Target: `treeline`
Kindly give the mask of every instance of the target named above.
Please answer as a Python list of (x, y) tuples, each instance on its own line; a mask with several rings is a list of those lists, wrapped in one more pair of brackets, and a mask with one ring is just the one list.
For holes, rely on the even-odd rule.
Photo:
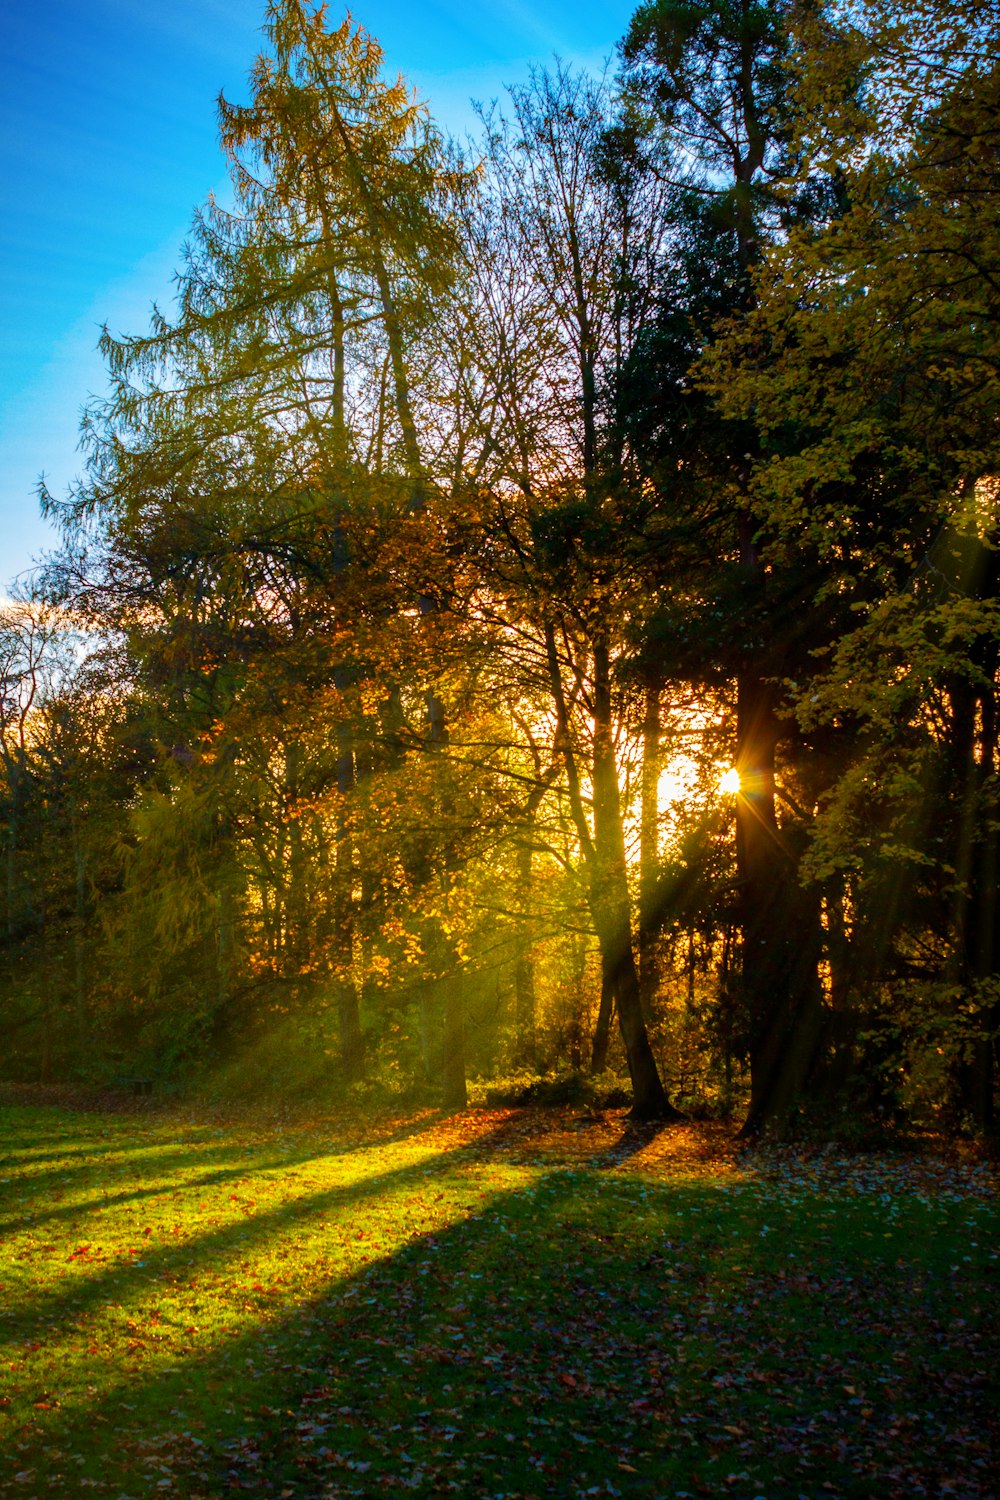
[(65, 546), (1, 619), (6, 1073), (11, 1077), (221, 1079), (240, 1089), (418, 1089), (460, 1107), (471, 1077), (627, 1068), (637, 1116), (740, 1111), (747, 1132), (802, 1119), (993, 1124), (1000, 990), (996, 941), (1000, 220), (1000, 8), (993, 3), (665, 0), (640, 6), (607, 76), (543, 69), (483, 111), (477, 141), (447, 141), (366, 32), (297, 0), (273, 0), (246, 105), (218, 104), (233, 194), (196, 215), (171, 307), (140, 337), (103, 336), (110, 392), (85, 415), (86, 477), (66, 500), (42, 494)]

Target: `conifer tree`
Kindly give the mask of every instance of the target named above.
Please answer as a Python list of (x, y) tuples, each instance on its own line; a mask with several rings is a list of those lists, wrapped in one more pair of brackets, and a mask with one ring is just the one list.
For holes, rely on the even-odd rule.
[[(295, 0), (278, 0), (266, 13), (272, 55), (257, 59), (248, 106), (220, 101), (221, 139), (230, 161), (235, 205), (212, 204), (197, 218), (180, 277), (176, 318), (155, 311), (148, 335), (102, 340), (112, 379), (112, 396), (87, 417), (91, 473), (68, 512), (101, 528), (107, 561), (104, 601), (114, 603), (148, 666), (170, 683), (172, 734), (182, 745), (182, 762), (228, 779), (256, 678), (269, 677), (274, 700), (299, 696), (303, 671), (315, 691), (333, 687), (336, 785), (346, 799), (358, 774), (364, 678), (380, 672), (378, 626), (415, 597), (431, 606), (432, 570), (392, 559), (393, 582), (379, 591), (367, 557), (367, 599), (352, 590), (357, 535), (394, 517), (411, 542), (433, 490), (412, 372), (453, 273), (456, 245), (450, 203), (466, 181), (402, 80), (386, 81), (378, 43), (348, 21), (329, 32), (323, 11)], [(357, 895), (351, 821), (339, 818), (335, 835), (340, 948), (351, 951)], [(341, 1047), (347, 1077), (359, 1073), (361, 1033), (352, 964), (341, 962)], [(382, 728), (395, 738), (392, 667), (370, 698), (382, 703)], [(425, 694), (428, 742), (444, 739), (442, 701), (431, 688)], [(292, 812), (286, 854), (293, 888), (300, 882), (298, 813)], [(247, 918), (238, 893), (230, 894), (220, 933)], [(363, 650), (349, 625), (359, 605), (368, 622)], [(291, 891), (292, 908), (305, 916), (306, 903)], [(421, 647), (429, 684), (436, 671)]]

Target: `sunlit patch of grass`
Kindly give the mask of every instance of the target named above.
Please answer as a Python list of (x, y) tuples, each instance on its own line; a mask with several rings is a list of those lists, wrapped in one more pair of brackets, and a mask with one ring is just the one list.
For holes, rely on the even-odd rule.
[[(78, 1120), (60, 1136), (48, 1111), (17, 1111), (8, 1119), (3, 1174), (2, 1330), (3, 1415), (28, 1456), (46, 1431), (58, 1433), (99, 1406), (98, 1420), (107, 1420), (108, 1408), (129, 1412), (129, 1394), (141, 1388), (144, 1418), (152, 1425), (167, 1416), (206, 1430), (205, 1410), (223, 1433), (232, 1413), (206, 1397), (200, 1382), (219, 1388), (229, 1379), (252, 1386), (260, 1377), (256, 1369), (241, 1377), (212, 1362), (215, 1355), (252, 1337), (263, 1342), (291, 1311), (331, 1292), (415, 1238), (440, 1231), (479, 1207), (493, 1192), (517, 1186), (526, 1170), (509, 1164), (498, 1183), (495, 1169), (468, 1166), (454, 1173), (439, 1146), (421, 1135), (347, 1152), (324, 1145), (202, 1130), (181, 1133), (162, 1123)], [(163, 1410), (163, 1377), (182, 1370), (190, 1389), (185, 1410)], [(107, 1478), (110, 1457), (103, 1452), (92, 1476)]]
[(327, 1133), (278, 1133), (22, 1109), (5, 1111), (0, 1234), (3, 1494), (217, 1497), (236, 1489), (274, 1496), (467, 1495), (895, 1495), (992, 1493), (986, 1379), (995, 1350), (995, 1203), (968, 1177), (907, 1178), (903, 1171), (721, 1153), (711, 1132), (626, 1137), (619, 1126), (565, 1118), (525, 1131), (511, 1112), (411, 1122), (366, 1145)]

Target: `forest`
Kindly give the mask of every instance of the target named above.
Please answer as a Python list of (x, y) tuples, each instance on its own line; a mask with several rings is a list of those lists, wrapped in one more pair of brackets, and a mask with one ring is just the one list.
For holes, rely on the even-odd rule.
[(244, 103), (217, 101), (230, 191), (196, 210), (170, 304), (153, 308), (145, 331), (102, 336), (108, 390), (85, 410), (82, 477), (66, 496), (39, 490), (61, 544), (0, 610), (3, 1079), (20, 1084), (147, 1080), (158, 1094), (432, 1103), (582, 1097), (628, 1102), (636, 1120), (729, 1119), (743, 1134), (925, 1129), (995, 1131), (1000, 993), (997, 934), (1000, 461), (1000, 7), (991, 0), (644, 0), (602, 75), (553, 62), (480, 109), (477, 136), (450, 140), (364, 27), (302, 0), (272, 0)]

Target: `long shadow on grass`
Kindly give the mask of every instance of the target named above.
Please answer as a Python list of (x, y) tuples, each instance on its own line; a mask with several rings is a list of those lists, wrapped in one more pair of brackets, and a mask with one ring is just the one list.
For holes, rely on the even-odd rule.
[[(221, 1169), (198, 1177), (185, 1179), (180, 1189), (173, 1189), (161, 1182), (150, 1188), (138, 1188), (25, 1214), (17, 1218), (7, 1219), (0, 1218), (0, 1234), (12, 1234), (25, 1229), (34, 1229), (56, 1221), (80, 1218), (96, 1211), (108, 1211), (127, 1203), (161, 1199), (168, 1193), (171, 1197), (200, 1192), (224, 1183), (245, 1180), (251, 1172), (277, 1170), (287, 1165), (287, 1158), (277, 1159), (256, 1163), (249, 1169), (246, 1162), (228, 1169)], [(186, 1159), (181, 1155), (167, 1167), (158, 1160), (155, 1164), (157, 1171), (181, 1170)]]
[[(101, 1272), (39, 1297), (21, 1311), (14, 1326), (16, 1334), (27, 1340), (44, 1336), (47, 1329), (71, 1316), (79, 1317), (104, 1301), (125, 1302), (158, 1278), (184, 1281), (191, 1273), (192, 1260), (216, 1262), (220, 1258), (246, 1256), (256, 1245), (274, 1238), (297, 1223), (324, 1212), (356, 1204), (358, 1208), (404, 1184), (425, 1182), (428, 1177), (441, 1176), (457, 1164), (456, 1152), (448, 1149), (351, 1182), (300, 1195), (273, 1210), (252, 1213), (208, 1232), (190, 1233), (169, 1247), (143, 1244), (141, 1261), (116, 1260)], [(280, 1164), (283, 1173), (323, 1154), (318, 1150), (294, 1160), (287, 1158)], [(166, 1191), (161, 1185), (150, 1196), (163, 1197)]]
[(592, 1160), (593, 1167), (603, 1170), (613, 1169), (643, 1152), (651, 1145), (664, 1130), (673, 1130), (677, 1128), (675, 1124), (639, 1123), (625, 1120), (619, 1140), (595, 1154)]
[[(419, 1120), (406, 1122), (386, 1132), (377, 1143), (352, 1147), (339, 1143), (330, 1148), (313, 1141), (298, 1148), (284, 1147), (279, 1155), (260, 1159), (258, 1146), (250, 1149), (237, 1143), (175, 1145), (157, 1142), (104, 1146), (93, 1151), (84, 1145), (74, 1149), (82, 1159), (40, 1172), (30, 1171), (39, 1157), (9, 1158), (5, 1168), (13, 1172), (28, 1170), (20, 1185), (33, 1197), (44, 1197), (50, 1190), (63, 1196), (91, 1174), (91, 1163), (98, 1154), (124, 1164), (112, 1175), (136, 1177), (154, 1171), (159, 1179), (194, 1165), (204, 1166), (207, 1161), (239, 1159), (235, 1165), (183, 1181), (178, 1188), (158, 1180), (154, 1186), (133, 1188), (53, 1207), (21, 1212), (15, 1218), (0, 1218), (0, 1233), (10, 1234), (83, 1217), (95, 1211), (108, 1211), (127, 1203), (162, 1198), (167, 1192), (189, 1194), (260, 1173), (279, 1172), (284, 1176), (319, 1159), (369, 1155), (389, 1145), (415, 1138), (440, 1124), (445, 1115), (435, 1112)], [(66, 1155), (52, 1153), (52, 1160), (63, 1163)], [(246, 1235), (245, 1220), (238, 1230), (241, 1240)], [(326, 1205), (327, 1200), (317, 1199), (314, 1211)], [(441, 1162), (452, 1160), (451, 1152), (441, 1157)], [(146, 1256), (143, 1263), (149, 1267), (152, 1257)], [(488, 1148), (493, 1133), (485, 1139)], [(341, 1191), (352, 1193), (353, 1187)]]
[[(162, 1141), (137, 1139), (135, 1131), (122, 1131), (120, 1139), (42, 1153), (27, 1149), (12, 1151), (3, 1158), (2, 1164), (5, 1172), (23, 1173), (32, 1190), (37, 1190), (47, 1183), (62, 1183), (67, 1179), (103, 1169), (109, 1158), (122, 1163), (118, 1175), (128, 1175), (133, 1158), (142, 1158), (143, 1169), (154, 1154), (162, 1161), (183, 1153), (187, 1156), (198, 1154), (209, 1160), (221, 1158), (232, 1159), (240, 1149), (229, 1143), (190, 1140), (179, 1143), (176, 1139)], [(18, 1133), (30, 1138), (30, 1125)], [(73, 1133), (77, 1139), (83, 1131), (79, 1130)]]
[[(134, 1493), (168, 1475), (186, 1496), (216, 1496), (233, 1489), (265, 1495), (373, 1495), (385, 1486), (423, 1495), (484, 1494), (577, 1493), (577, 1489), (633, 1475), (649, 1417), (650, 1370), (662, 1361), (658, 1340), (650, 1340), (649, 1308), (631, 1284), (631, 1255), (620, 1258), (606, 1233), (591, 1238), (579, 1202), (581, 1177), (558, 1173), (530, 1191), (500, 1194), (471, 1219), (418, 1239), (364, 1271), (335, 1281), (290, 1314), (147, 1381), (137, 1367), (116, 1391), (74, 1419), (46, 1421), (46, 1441), (75, 1453), (87, 1431), (107, 1431), (109, 1440), (83, 1475), (92, 1474)], [(381, 1178), (418, 1176), (426, 1185), (429, 1163)], [(631, 1494), (661, 1493), (631, 1486)]]
[(96, 1148), (76, 1147), (61, 1151), (54, 1150), (43, 1152), (27, 1151), (22, 1154), (10, 1154), (0, 1157), (0, 1165), (6, 1168), (13, 1167), (20, 1170), (29, 1169), (36, 1165), (57, 1162), (66, 1161), (72, 1171), (86, 1164), (76, 1159), (81, 1158), (89, 1159), (117, 1154), (120, 1148), (113, 1144), (108, 1144)]
[[(11, 1155), (3, 1159), (3, 1171), (13, 1174), (9, 1185), (35, 1198), (44, 1196), (50, 1191), (64, 1195), (96, 1174), (106, 1183), (111, 1177), (128, 1178), (148, 1177), (152, 1171), (163, 1176), (193, 1165), (204, 1166), (214, 1161), (236, 1163), (211, 1175), (184, 1181), (176, 1191), (194, 1191), (197, 1187), (266, 1171), (288, 1172), (323, 1156), (336, 1155), (313, 1142), (294, 1148), (282, 1146), (280, 1153), (261, 1160), (261, 1146), (247, 1147), (237, 1140), (225, 1142), (191, 1140), (180, 1144), (172, 1141), (135, 1141), (133, 1132), (125, 1131), (123, 1142), (93, 1147), (82, 1145), (62, 1153)], [(17, 1219), (0, 1220), (0, 1230), (10, 1233), (54, 1219), (64, 1218), (128, 1201), (161, 1195), (168, 1189), (161, 1183), (154, 1187), (141, 1188), (60, 1208), (20, 1214)], [(41, 1159), (57, 1163), (41, 1171), (32, 1170)], [(108, 1169), (108, 1159), (117, 1164)]]
[[(104, 1116), (83, 1115), (80, 1125), (42, 1135), (25, 1107), (0, 1105), (0, 1138), (10, 1149), (0, 1154), (0, 1165), (6, 1171), (28, 1171), (32, 1190), (48, 1181), (61, 1182), (67, 1172), (86, 1172), (91, 1162), (110, 1157), (128, 1162), (135, 1157), (157, 1152), (161, 1161), (178, 1154), (196, 1152), (208, 1159), (230, 1159), (240, 1153), (254, 1171), (261, 1167), (255, 1156), (262, 1150), (260, 1139), (281, 1139), (279, 1168), (304, 1163), (317, 1157), (356, 1156), (425, 1134), (449, 1118), (446, 1112), (434, 1109), (392, 1124), (373, 1134), (359, 1131), (356, 1139), (325, 1140), (321, 1128), (286, 1135), (282, 1130), (253, 1127), (254, 1145), (243, 1145), (239, 1125), (223, 1131), (216, 1127), (188, 1127), (179, 1145), (175, 1137), (162, 1142), (136, 1140), (136, 1122), (131, 1118), (108, 1125)], [(47, 1151), (33, 1149), (41, 1143), (75, 1140), (90, 1127), (100, 1143), (73, 1145)], [(33, 1106), (31, 1116), (60, 1114), (58, 1106)], [(170, 1120), (158, 1117), (155, 1128), (162, 1133), (170, 1129)], [(34, 1172), (35, 1166), (45, 1163), (57, 1164), (43, 1172)], [(297, 1138), (303, 1143), (297, 1147), (289, 1143)], [(225, 1141), (214, 1139), (224, 1133)]]
[[(31, 1121), (17, 1121), (13, 1132), (5, 1110), (0, 1110), (0, 1128), (4, 1145), (7, 1149), (0, 1156), (0, 1165), (7, 1166), (29, 1167), (36, 1163), (54, 1162), (77, 1157), (114, 1153), (118, 1148), (114, 1142), (107, 1140), (106, 1134), (99, 1147), (79, 1146), (58, 1148), (54, 1143), (50, 1150), (34, 1150), (34, 1144), (43, 1145), (63, 1139), (57, 1136), (40, 1138), (33, 1130)], [(22, 1155), (19, 1147), (12, 1150), (15, 1140), (21, 1137), (32, 1143), (31, 1147), (26, 1146)], [(72, 1131), (72, 1138), (77, 1139), (81, 1133), (81, 1128)]]
[[(882, 1268), (885, 1305), (844, 1303), (843, 1268), (790, 1219), (786, 1247), (811, 1262), (814, 1280), (802, 1310), (774, 1277), (775, 1249), (760, 1237), (762, 1215), (774, 1220), (775, 1203), (742, 1205), (738, 1248), (717, 1222), (718, 1195), (693, 1187), (617, 1182), (598, 1172), (557, 1171), (520, 1191), (498, 1193), (473, 1217), (412, 1242), (366, 1269), (336, 1281), (285, 1315), (166, 1372), (135, 1372), (85, 1413), (48, 1424), (45, 1440), (75, 1453), (86, 1430), (108, 1433), (88, 1472), (131, 1494), (152, 1494), (164, 1479), (189, 1500), (240, 1492), (314, 1500), (396, 1493), (423, 1496), (664, 1496), (682, 1490), (779, 1500), (804, 1494), (900, 1497), (943, 1492), (951, 1474), (966, 1500), (995, 1494), (989, 1413), (971, 1391), (948, 1393), (949, 1365), (962, 1355), (962, 1335), (945, 1331), (925, 1285), (915, 1298), (888, 1252)], [(909, 1340), (889, 1391), (880, 1383), (894, 1340)], [(427, 1175), (427, 1163), (383, 1178)], [(927, 1390), (931, 1371), (945, 1388)]]

